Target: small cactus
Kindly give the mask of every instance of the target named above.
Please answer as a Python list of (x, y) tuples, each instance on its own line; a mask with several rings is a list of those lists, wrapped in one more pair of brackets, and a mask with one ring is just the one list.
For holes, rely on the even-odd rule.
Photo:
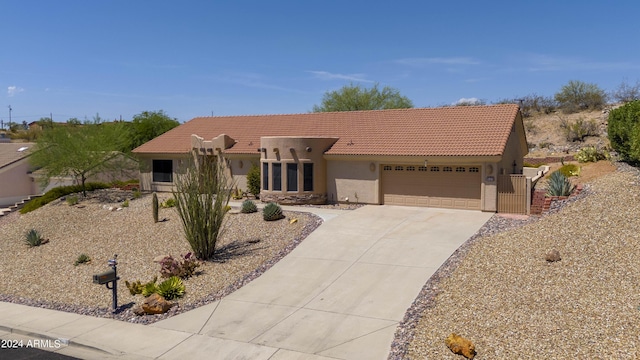
[(256, 204), (251, 200), (247, 199), (242, 203), (241, 210), (242, 213), (253, 213), (258, 211)]
[(280, 206), (276, 203), (271, 202), (273, 203), (268, 203), (263, 209), (263, 219), (266, 221), (273, 221), (278, 220), (284, 217), (282, 213), (282, 210)]
[(159, 220), (159, 204), (157, 195), (154, 191), (152, 198), (152, 202), (153, 218), (155, 223), (157, 223)]

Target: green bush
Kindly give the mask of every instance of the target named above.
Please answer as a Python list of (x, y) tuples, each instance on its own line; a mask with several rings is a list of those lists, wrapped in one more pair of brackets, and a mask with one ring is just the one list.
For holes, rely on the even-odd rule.
[(185, 287), (181, 279), (176, 276), (172, 276), (158, 285), (157, 288), (157, 293), (161, 296), (167, 300), (172, 300), (183, 296), (185, 292)]
[(87, 263), (91, 261), (91, 258), (87, 255), (83, 253), (78, 256), (74, 263), (74, 266), (78, 266), (80, 264)]
[(71, 195), (66, 198), (66, 200), (67, 204), (71, 206), (74, 205), (78, 204), (79, 201), (77, 196), (75, 195)]
[(125, 200), (122, 204), (121, 206), (124, 208), (129, 207), (130, 203), (129, 204), (129, 200)]
[(277, 203), (271, 202), (266, 205), (263, 209), (263, 219), (267, 221), (273, 221), (278, 220), (284, 217), (282, 213), (282, 209), (281, 208)]
[(257, 206), (252, 200), (247, 199), (242, 203), (241, 210), (242, 213), (254, 213), (258, 211)]
[(597, 161), (609, 159), (610, 157), (609, 153), (605, 150), (600, 150), (592, 146), (588, 146), (590, 147), (585, 147), (579, 150), (577, 154), (574, 156), (576, 160), (582, 163), (589, 162), (597, 162)]
[(557, 171), (563, 174), (565, 177), (578, 176), (580, 172), (580, 169), (577, 165), (573, 164), (565, 164), (559, 169)]
[(566, 85), (562, 86), (561, 90), (554, 95), (554, 99), (565, 113), (570, 113), (579, 111), (583, 109), (602, 109), (606, 103), (607, 99), (607, 95), (605, 91), (601, 89), (595, 84), (575, 80), (571, 80)]
[(159, 205), (163, 208), (171, 208), (176, 206), (176, 200), (173, 198), (168, 198)]
[(248, 191), (255, 195), (257, 197), (260, 193), (260, 167), (254, 164), (253, 163), (247, 174), (247, 185)]
[(565, 175), (558, 171), (554, 171), (549, 177), (548, 184), (547, 195), (552, 196), (569, 196), (574, 191), (575, 187)]
[(25, 235), (25, 241), (30, 247), (34, 247), (42, 245), (46, 241), (43, 241), (43, 239), (40, 233), (35, 229), (30, 229)]
[(636, 163), (640, 162), (640, 100), (636, 100), (628, 103), (618, 108), (613, 110), (609, 113), (608, 124), (608, 134), (612, 149), (617, 151), (624, 160)]
[[(82, 192), (82, 185), (72, 185), (70, 186), (64, 186), (53, 188), (45, 193), (43, 196), (33, 199), (27, 203), (25, 205), (19, 212), (23, 214), (33, 211), (49, 203), (50, 202), (67, 195)], [(109, 184), (103, 183), (86, 183), (85, 187), (87, 191), (94, 191), (94, 190), (110, 188)]]

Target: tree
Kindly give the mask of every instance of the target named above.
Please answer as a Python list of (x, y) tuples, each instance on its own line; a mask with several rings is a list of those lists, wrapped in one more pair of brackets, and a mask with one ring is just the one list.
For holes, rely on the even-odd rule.
[(626, 103), (636, 100), (640, 100), (640, 81), (636, 81), (635, 85), (630, 85), (625, 81), (623, 81), (616, 90), (612, 92), (612, 98), (619, 102)]
[(565, 85), (561, 89), (554, 97), (564, 111), (569, 113), (584, 109), (601, 109), (606, 104), (607, 98), (605, 91), (601, 89), (595, 84), (575, 80), (571, 80)]
[(609, 113), (608, 126), (608, 134), (612, 148), (618, 152), (623, 159), (635, 163), (640, 163), (640, 100), (636, 100), (628, 103), (618, 108), (613, 110)]
[(176, 118), (171, 118), (161, 110), (158, 111), (145, 111), (134, 116), (132, 121), (129, 125), (129, 149), (131, 150), (174, 128), (180, 125)]
[(176, 210), (181, 220), (184, 233), (187, 240), (197, 258), (207, 260), (213, 258), (218, 238), (222, 235), (224, 220), (228, 210), (227, 206), (230, 199), (233, 186), (229, 181), (225, 171), (225, 158), (199, 156), (194, 154), (194, 158), (183, 172), (176, 175), (175, 182), (175, 187), (172, 193), (176, 201)]
[(126, 131), (120, 123), (102, 123), (98, 115), (93, 122), (87, 123), (82, 126), (70, 126), (56, 125), (43, 131), (37, 141), (33, 151), (29, 158), (32, 165), (42, 169), (43, 175), (42, 182), (47, 185), (52, 177), (61, 177), (72, 176), (81, 183), (83, 190), (83, 195), (86, 196), (85, 183), (89, 176), (106, 171), (121, 170), (122, 164), (113, 160), (122, 154), (118, 151), (122, 149), (126, 140)]
[(247, 174), (247, 186), (249, 191), (257, 198), (260, 193), (260, 181), (261, 175), (259, 166), (253, 163)]
[(313, 112), (353, 111), (364, 110), (374, 110), (404, 108), (412, 108), (413, 104), (411, 100), (406, 97), (401, 95), (398, 90), (387, 86), (380, 90), (377, 83), (370, 89), (363, 88), (359, 85), (350, 84), (341, 88), (340, 90), (326, 92), (323, 97), (321, 105), (314, 105)]

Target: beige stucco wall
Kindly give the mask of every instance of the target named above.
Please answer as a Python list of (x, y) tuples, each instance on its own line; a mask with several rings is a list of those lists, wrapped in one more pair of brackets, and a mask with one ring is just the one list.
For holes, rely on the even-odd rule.
[(343, 202), (375, 204), (380, 204), (380, 167), (378, 163), (374, 161), (338, 160), (331, 160), (327, 162), (327, 177), (329, 180), (327, 184), (327, 193), (329, 202)]
[[(499, 165), (499, 174), (517, 174), (522, 173), (524, 156), (528, 153), (528, 147), (526, 141), (526, 135), (520, 114), (515, 121), (506, 144), (502, 159)], [(514, 161), (516, 165), (514, 170)]]
[[(260, 161), (261, 165), (261, 177), (265, 175), (262, 172), (262, 164), (269, 164), (269, 187), (265, 190), (261, 185), (261, 200), (266, 201), (275, 201), (283, 203), (325, 203), (327, 194), (327, 175), (326, 162), (323, 156), (324, 152), (334, 144), (337, 138), (308, 137), (262, 137), (260, 147), (262, 149)], [(297, 191), (291, 191), (287, 186), (286, 167), (289, 162), (298, 164)], [(313, 163), (313, 191), (304, 191), (303, 184), (303, 163)], [(282, 164), (281, 191), (273, 191), (273, 167), (274, 162)]]
[(157, 182), (153, 182), (152, 165), (152, 160), (172, 160), (174, 177), (175, 180), (175, 175), (179, 168), (185, 165), (188, 160), (188, 154), (140, 154), (138, 156), (140, 167), (140, 187), (141, 191), (147, 191), (170, 192), (173, 188), (174, 183)]
[(0, 207), (5, 207), (9, 205), (12, 205), (26, 197), (37, 193), (38, 189), (37, 185), (29, 173), (30, 167), (27, 157), (23, 159), (0, 170), (0, 193)]
[(259, 155), (240, 155), (230, 154), (225, 156), (229, 161), (229, 165), (232, 176), (232, 180), (234, 181), (234, 186), (246, 192), (248, 187), (247, 186), (247, 174), (250, 169), (253, 165), (260, 166), (260, 159)]

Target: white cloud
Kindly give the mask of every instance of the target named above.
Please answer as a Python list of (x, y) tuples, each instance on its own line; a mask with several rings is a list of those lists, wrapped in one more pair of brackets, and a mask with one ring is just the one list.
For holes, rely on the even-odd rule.
[(480, 64), (480, 62), (470, 57), (431, 57), (427, 58), (406, 58), (393, 61), (398, 64), (412, 66), (421, 66), (433, 64), (456, 65), (475, 65)]
[(13, 86), (9, 86), (7, 90), (7, 93), (9, 97), (12, 97), (18, 93), (23, 92), (24, 90), (24, 89), (19, 87)]
[(480, 104), (483, 102), (479, 99), (474, 97), (470, 98), (461, 98), (452, 105), (469, 104)]
[(317, 78), (324, 80), (335, 80), (333, 79), (346, 80), (360, 82), (373, 83), (373, 81), (366, 79), (364, 74), (342, 74), (332, 73), (325, 71), (306, 71), (312, 74)]

